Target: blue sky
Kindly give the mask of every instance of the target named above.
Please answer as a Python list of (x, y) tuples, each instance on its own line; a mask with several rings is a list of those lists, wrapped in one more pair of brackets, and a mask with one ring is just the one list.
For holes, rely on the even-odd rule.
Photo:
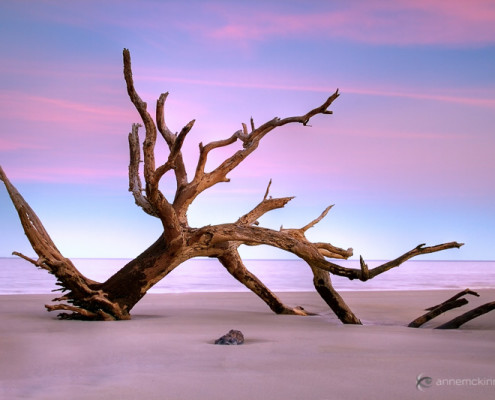
[[(467, 244), (462, 248), (424, 257), (442, 259), (495, 259), (495, 184), (493, 179), (495, 138), (495, 1), (303, 1), (36, 1), (4, 1), (0, 3), (0, 118), (0, 164), (37, 213), (63, 254), (69, 257), (134, 257), (154, 241), (160, 232), (160, 223), (137, 208), (127, 190), (127, 133), (139, 117), (128, 99), (122, 74), (122, 48), (131, 50), (136, 88), (151, 108), (161, 92), (169, 91), (166, 115), (168, 126), (177, 131), (193, 118), (197, 120), (184, 148), (186, 163), (193, 169), (198, 155), (198, 143), (227, 138), (252, 116), (258, 125), (276, 116), (299, 115), (320, 104), (338, 87), (342, 95), (332, 104), (333, 116), (317, 116), (309, 127), (291, 126), (272, 133), (246, 163), (230, 175), (231, 183), (218, 185), (202, 195), (189, 213), (191, 226), (233, 221), (260, 202), (270, 178), (272, 196), (297, 196), (285, 209), (274, 211), (259, 222), (266, 227), (302, 227), (330, 204), (336, 205), (325, 219), (307, 233), (310, 239), (331, 242), (370, 259), (390, 259), (424, 242), (431, 245), (454, 240)], [(0, 256), (9, 256), (13, 250), (32, 254), (3, 185), (0, 189)], [(283, 253), (266, 248), (242, 249), (245, 257), (286, 257)], [(231, 153), (225, 148), (212, 155), (209, 166)]]

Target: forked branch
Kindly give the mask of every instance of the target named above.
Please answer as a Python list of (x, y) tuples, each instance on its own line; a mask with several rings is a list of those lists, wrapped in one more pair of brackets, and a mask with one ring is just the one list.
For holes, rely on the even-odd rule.
[[(304, 237), (304, 232), (298, 229), (282, 229), (278, 231), (257, 226), (233, 224), (224, 224), (199, 228), (194, 235), (208, 235), (210, 238), (208, 242), (214, 245), (231, 241), (236, 241), (250, 246), (263, 245), (269, 245), (289, 252), (304, 260), (311, 266), (350, 279), (357, 279), (365, 281), (400, 265), (409, 259), (419, 255), (431, 253), (453, 248), (462, 247), (462, 243), (453, 242), (427, 247), (423, 244), (418, 246), (395, 259), (369, 270), (365, 273), (360, 269), (344, 267), (327, 260), (321, 252), (316, 244), (309, 241)], [(345, 250), (339, 249), (343, 256), (352, 254), (352, 249)]]
[(469, 290), (471, 289), (465, 289), (452, 297), (441, 303), (432, 307), (426, 309), (428, 312), (412, 321), (408, 326), (409, 327), (417, 328), (421, 326), (432, 319), (454, 308), (460, 307), (468, 303), (468, 300), (462, 297), (468, 294), (473, 295), (479, 298), (479, 293)]
[[(156, 121), (158, 130), (166, 142), (168, 146), (171, 152), (177, 138), (177, 135), (173, 133), (168, 127), (165, 122), (165, 103), (168, 96), (168, 92), (162, 93), (157, 101), (156, 108)], [(175, 158), (174, 170), (178, 189), (184, 186), (188, 183), (187, 173), (180, 148), (182, 146), (179, 146), (178, 153)]]
[(456, 300), (468, 294), (473, 296), (480, 297), (478, 293), (473, 291), (468, 288), (466, 288), (466, 289), (460, 292), (438, 305), (430, 307), (425, 310), (430, 311), (431, 311), (441, 307), (446, 304)]
[(282, 208), (290, 201), (295, 197), (274, 198), (268, 197), (269, 191), (272, 181), (270, 180), (265, 193), (263, 199), (256, 207), (246, 214), (240, 217), (236, 223), (246, 225), (258, 224), (257, 220), (263, 215), (270, 211), (277, 209)]
[(169, 156), (166, 163), (161, 166), (156, 170), (155, 174), (155, 178), (158, 182), (162, 177), (165, 174), (169, 171), (176, 168), (176, 162), (179, 155), (182, 159), (181, 153), (181, 149), (184, 142), (186, 136), (192, 128), (196, 120), (192, 120), (184, 127), (174, 141), (170, 148)]
[(306, 126), (312, 117), (318, 114), (332, 114), (332, 112), (327, 109), (339, 95), (338, 90), (333, 94), (321, 105), (311, 110), (307, 113), (301, 116), (288, 117), (283, 119), (278, 118), (274, 118), (253, 130), (247, 135), (243, 134), (242, 130), (233, 135), (243, 141), (243, 150), (237, 152), (232, 156), (226, 160), (219, 166), (210, 173), (216, 177), (224, 177), (237, 166), (250, 154), (256, 149), (261, 139), (268, 133), (276, 128), (292, 123), (301, 123)]
[[(145, 128), (145, 139), (143, 144), (144, 170), (144, 176), (146, 184), (146, 199), (150, 203), (153, 213), (156, 213), (162, 221), (167, 239), (171, 241), (176, 240), (180, 235), (180, 225), (179, 220), (174, 209), (159, 189), (159, 182), (163, 175), (169, 170), (173, 168), (173, 162), (167, 163), (157, 171), (155, 164), (155, 147), (157, 135), (157, 129), (153, 120), (147, 109), (147, 105), (139, 96), (134, 86), (132, 73), (130, 53), (128, 49), (124, 49), (123, 53), (124, 75), (129, 96), (141, 118)], [(184, 130), (182, 137), (171, 156), (173, 161), (179, 156), (183, 138), (192, 126), (191, 122), (189, 128)], [(170, 140), (170, 145), (173, 149), (175, 144), (164, 127), (163, 121), (164, 136)], [(131, 155), (134, 150), (131, 147)], [(163, 103), (166, 97), (164, 96)]]
[(371, 279), (391, 269), (401, 265), (408, 260), (419, 255), (431, 253), (453, 248), (460, 248), (464, 243), (450, 242), (443, 244), (427, 247), (423, 244), (420, 245), (393, 260), (380, 265), (370, 270), (361, 256), (360, 259), (360, 269), (358, 269), (343, 267), (326, 260), (314, 260), (314, 265), (321, 269), (326, 270), (336, 275), (342, 276), (352, 280), (357, 279), (364, 281)]
[[(306, 125), (311, 118), (318, 114), (331, 114), (328, 108), (339, 95), (338, 90), (321, 105), (300, 116), (289, 117), (284, 119), (274, 118), (267, 122), (256, 128), (251, 117), (251, 132), (249, 132), (246, 124), (242, 124), (242, 129), (235, 132), (228, 138), (221, 140), (211, 142), (205, 145), (200, 143), (199, 147), (200, 153), (195, 173), (194, 179), (185, 187), (181, 191), (178, 196), (179, 200), (174, 203), (187, 208), (200, 193), (220, 182), (229, 182), (227, 175), (243, 161), (253, 152), (257, 149), (261, 139), (268, 133), (277, 128), (290, 123), (299, 123)], [(237, 151), (210, 172), (205, 171), (208, 155), (212, 150), (233, 144), (239, 140), (242, 142), (242, 149)]]
[(406, 261), (412, 258), (420, 255), (432, 253), (442, 251), (447, 249), (456, 248), (460, 248), (464, 243), (450, 242), (442, 244), (428, 247), (424, 247), (426, 244), (421, 244), (397, 258), (374, 268), (368, 271), (368, 276), (364, 276), (364, 274), (360, 273), (361, 277), (357, 278), (363, 281), (373, 278), (376, 276), (402, 264)]
[(452, 309), (460, 307), (466, 304), (468, 304), (468, 300), (464, 298), (458, 298), (458, 299), (446, 302), (439, 305), (434, 308), (423, 315), (417, 318), (408, 325), (408, 327), (417, 328), (436, 317)]

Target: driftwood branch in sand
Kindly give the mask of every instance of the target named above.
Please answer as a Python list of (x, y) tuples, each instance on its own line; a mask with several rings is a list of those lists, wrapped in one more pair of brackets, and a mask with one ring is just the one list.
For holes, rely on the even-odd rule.
[[(416, 328), (420, 326), (443, 313), (452, 309), (460, 307), (468, 303), (468, 300), (462, 297), (468, 294), (478, 297), (481, 295), (467, 288), (441, 303), (437, 305), (427, 308), (428, 312), (411, 322), (408, 327)], [(489, 302), (473, 309), (439, 326), (435, 329), (456, 329), (469, 321), (495, 309), (495, 302)]]
[(467, 288), (453, 296), (442, 303), (435, 306), (430, 307), (426, 309), (428, 311), (440, 307), (445, 304), (458, 299), (468, 294), (473, 296), (480, 297), (478, 293), (473, 291), (468, 288)]
[(468, 304), (468, 300), (464, 298), (453, 300), (446, 302), (434, 307), (431, 311), (419, 317), (410, 323), (409, 323), (408, 327), (417, 328), (436, 317), (447, 311), (451, 310), (451, 309), (460, 307), (466, 304)]
[(479, 297), (479, 294), (467, 288), (443, 302), (437, 305), (425, 309), (429, 312), (419, 317), (410, 323), (407, 327), (412, 327), (416, 328), (447, 311), (451, 310), (451, 309), (460, 307), (468, 303), (468, 300), (460, 298), (468, 294), (473, 295)]
[(467, 322), (471, 320), (489, 312), (495, 309), (495, 301), (486, 303), (455, 318), (437, 327), (436, 329), (456, 329), (458, 328)]

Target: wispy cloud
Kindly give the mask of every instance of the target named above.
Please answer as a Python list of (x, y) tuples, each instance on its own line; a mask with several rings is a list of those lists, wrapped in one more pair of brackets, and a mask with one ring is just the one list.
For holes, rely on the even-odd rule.
[(60, 166), (46, 166), (26, 167), (18, 166), (9, 169), (8, 173), (10, 179), (18, 181), (57, 183), (95, 183), (117, 177), (125, 177), (128, 171), (109, 168), (95, 167), (79, 167), (65, 166), (61, 169)]
[(21, 91), (3, 91), (0, 95), (0, 117), (4, 119), (18, 119), (34, 121), (54, 122), (63, 123), (77, 123), (93, 121), (100, 123), (104, 122), (113, 123), (120, 120), (131, 120), (134, 116), (131, 109), (125, 109), (106, 105), (102, 106), (91, 105), (83, 102), (78, 102), (70, 101), (58, 98), (53, 98), (28, 94)]
[(495, 43), (495, 3), (490, 0), (474, 0), (467, 2), (463, 0), (440, 0), (436, 1), (420, 0), (399, 0), (391, 2), (369, 0), (365, 1), (342, 2), (324, 5), (318, 11), (282, 11), (269, 8), (255, 12), (242, 9), (246, 6), (237, 3), (221, 7), (215, 4), (210, 7), (223, 17), (224, 23), (219, 26), (203, 25), (200, 29), (212, 39), (227, 41), (250, 42), (283, 37), (306, 37), (334, 39), (346, 39), (354, 41), (375, 44), (400, 45), (483, 45)]
[(383, 90), (368, 88), (354, 88), (350, 87), (345, 90), (350, 93), (374, 96), (401, 97), (422, 100), (427, 100), (454, 103), (492, 108), (495, 108), (495, 98), (479, 98), (432, 93), (422, 93), (410, 91), (408, 89), (402, 90)]
[[(125, 28), (131, 36), (145, 37), (148, 42), (155, 42), (156, 47), (162, 47), (166, 36), (180, 37), (187, 42), (191, 38), (233, 43), (240, 46), (248, 46), (253, 43), (281, 38), (324, 40), (344, 40), (377, 45), (418, 45), (479, 46), (495, 44), (495, 4), (493, 0), (396, 0), (392, 1), (376, 0), (362, 0), (335, 2), (302, 2), (294, 4), (277, 1), (265, 1), (262, 6), (253, 5), (253, 1), (223, 1), (197, 2), (194, 6), (194, 12), (178, 3), (145, 1), (139, 2), (128, 2), (121, 8), (121, 2), (114, 1), (102, 2), (89, 0), (83, 3), (66, 2), (53, 7), (43, 6), (24, 8), (22, 14), (34, 20), (48, 20), (63, 26), (79, 27), (90, 32), (97, 32), (114, 41), (119, 39), (118, 30)], [(163, 19), (156, 16), (163, 15)]]
[(46, 148), (46, 146), (38, 143), (32, 143), (32, 142), (13, 137), (9, 137), (1, 138), (0, 136), (0, 152), (21, 150), (22, 149), (30, 149), (41, 150)]
[(76, 74), (80, 81), (100, 79), (99, 80), (108, 86), (107, 82), (115, 80), (122, 80), (123, 79), (119, 69), (114, 66), (106, 65), (101, 62), (87, 62), (84, 64), (80, 62), (75, 63), (70, 60), (58, 59), (55, 62), (52, 58), (38, 59), (34, 62), (30, 59), (24, 60), (16, 58), (6, 54), (2, 59), (0, 66), (0, 73), (3, 75), (14, 76), (21, 76), (24, 81), (34, 78), (46, 80), (48, 79), (60, 81), (67, 79), (72, 79)]
[[(491, 108), (495, 108), (495, 93), (486, 92), (480, 93), (480, 97), (474, 97), (463, 95), (446, 94), (439, 92), (417, 92), (407, 87), (392, 89), (381, 89), (364, 86), (360, 87), (344, 85), (340, 90), (341, 93), (350, 93), (362, 95), (406, 98), (454, 103)], [(161, 76), (152, 74), (145, 74), (140, 76), (140, 79), (155, 82), (171, 82), (195, 85), (238, 88), (255, 89), (268, 89), (288, 91), (314, 92), (330, 94), (334, 92), (337, 88), (324, 85), (295, 85), (280, 83), (272, 83), (264, 81), (260, 78), (257, 82), (249, 81), (251, 82), (232, 81), (216, 79), (194, 79), (177, 76), (165, 75)]]

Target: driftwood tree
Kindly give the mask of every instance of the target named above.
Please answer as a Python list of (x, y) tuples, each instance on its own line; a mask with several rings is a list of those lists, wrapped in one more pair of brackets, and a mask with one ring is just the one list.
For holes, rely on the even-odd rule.
[[(198, 195), (220, 182), (229, 182), (227, 175), (257, 149), (264, 136), (279, 127), (289, 124), (301, 124), (305, 127), (312, 117), (319, 114), (331, 114), (329, 107), (339, 95), (337, 90), (324, 103), (302, 115), (284, 118), (274, 118), (256, 128), (252, 119), (249, 127), (245, 124), (228, 138), (199, 146), (199, 157), (192, 179), (188, 175), (181, 151), (183, 143), (194, 124), (194, 120), (185, 125), (179, 133), (172, 133), (165, 121), (165, 104), (168, 93), (161, 94), (157, 101), (155, 121), (147, 110), (147, 105), (139, 96), (134, 86), (129, 50), (123, 49), (124, 76), (129, 96), (142, 120), (140, 124), (133, 124), (129, 139), (130, 156), (129, 173), (129, 188), (137, 204), (146, 213), (159, 219), (163, 226), (163, 233), (148, 249), (127, 264), (105, 282), (96, 282), (82, 275), (69, 259), (65, 258), (57, 248), (34, 212), (14, 187), (0, 167), (0, 178), (4, 183), (18, 213), (25, 232), (39, 259), (31, 259), (19, 253), (14, 253), (56, 276), (63, 295), (53, 300), (57, 304), (45, 306), (49, 311), (64, 310), (70, 312), (58, 314), (62, 318), (80, 318), (96, 320), (116, 320), (129, 319), (131, 310), (150, 288), (186, 260), (196, 257), (216, 257), (230, 274), (261, 298), (275, 313), (306, 315), (303, 309), (286, 305), (255, 276), (245, 266), (238, 252), (239, 245), (268, 245), (290, 252), (306, 262), (313, 272), (315, 288), (343, 323), (360, 324), (359, 320), (333, 287), (329, 274), (365, 281), (400, 265), (405, 261), (415, 256), (461, 246), (457, 241), (428, 247), (422, 244), (395, 259), (370, 270), (361, 257), (361, 269), (346, 268), (335, 263), (329, 259), (346, 259), (353, 254), (352, 249), (342, 249), (329, 243), (309, 242), (304, 233), (325, 217), (331, 207), (326, 208), (321, 215), (301, 228), (273, 230), (259, 226), (258, 219), (270, 211), (284, 207), (293, 197), (275, 198), (269, 196), (269, 185), (261, 202), (235, 222), (201, 227), (190, 227), (187, 216), (188, 209)], [(208, 156), (215, 149), (231, 145), (239, 141), (243, 147), (210, 171), (205, 168)], [(160, 181), (166, 174), (175, 176), (176, 190), (174, 198), (167, 198), (159, 188)], [(155, 159), (155, 146), (159, 135), (170, 149), (165, 164), (157, 165)], [(138, 130), (144, 125), (145, 134), (141, 152)], [(143, 172), (139, 167), (143, 161)]]

